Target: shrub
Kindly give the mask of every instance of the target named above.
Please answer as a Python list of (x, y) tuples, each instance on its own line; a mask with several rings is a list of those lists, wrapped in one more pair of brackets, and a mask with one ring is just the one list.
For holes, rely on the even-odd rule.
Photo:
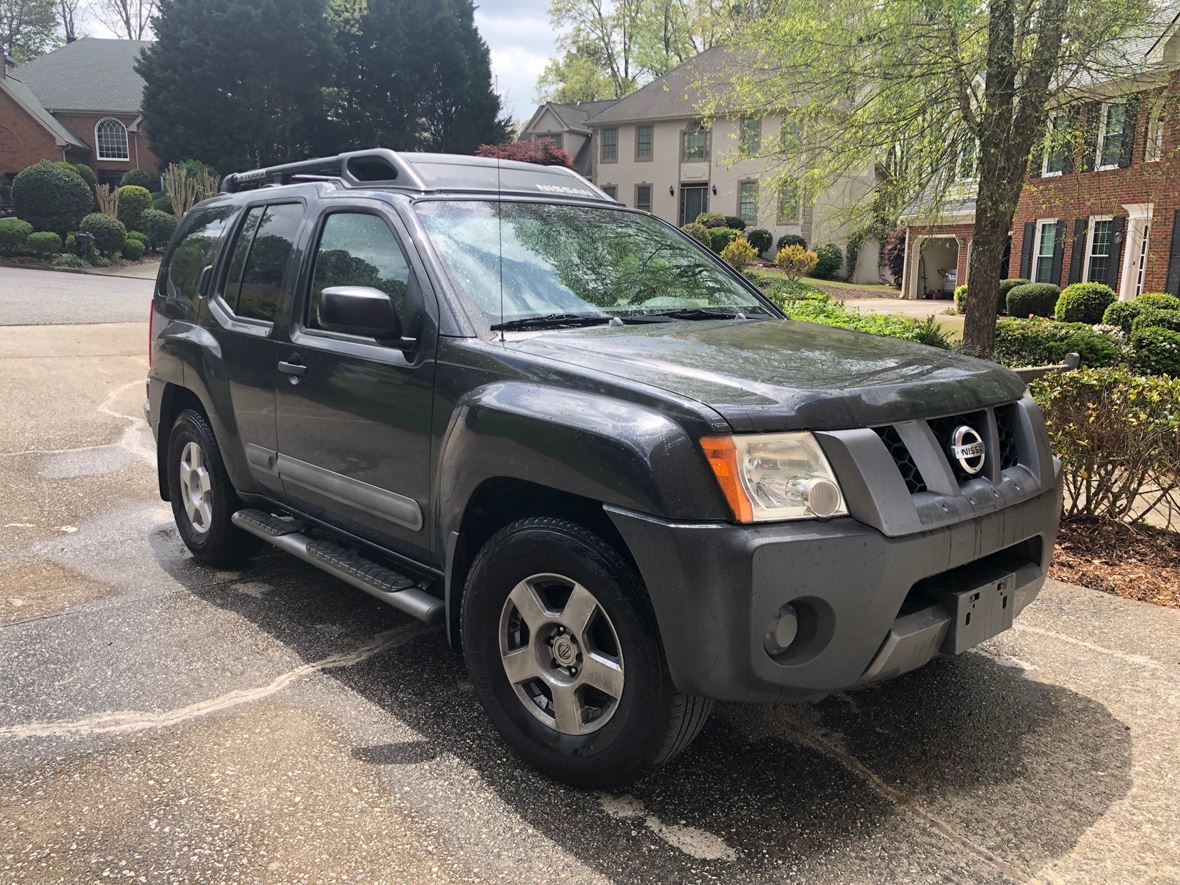
[(790, 244), (780, 249), (775, 258), (775, 264), (791, 281), (813, 274), (818, 258), (816, 253), (796, 244)]
[(801, 247), (805, 250), (807, 249), (807, 242), (802, 236), (794, 234), (786, 234), (779, 238), (775, 245), (776, 253), (786, 246), (791, 245), (797, 245)]
[(1043, 409), (1053, 451), (1063, 462), (1065, 518), (1096, 517), (1119, 520), (1146, 512), (1141, 505), (1160, 499), (1159, 489), (1173, 487), (1180, 476), (1180, 434), (1176, 430), (1180, 417), (1180, 379), (1137, 376), (1123, 369), (1106, 368), (1051, 374), (1031, 384), (1032, 393)]
[(14, 178), (13, 197), (16, 214), (39, 230), (53, 231), (63, 236), (78, 225), (83, 216), (93, 207), (94, 195), (90, 188), (76, 171), (68, 172), (44, 160), (24, 169)]
[(100, 213), (93, 213), (83, 218), (80, 229), (94, 237), (94, 247), (103, 255), (110, 256), (120, 253), (126, 239), (126, 229), (122, 222)]
[(136, 261), (142, 259), (146, 251), (146, 247), (142, 240), (129, 237), (124, 243), (121, 252), (122, 256), (126, 259)]
[(136, 231), (129, 231), (127, 235), (127, 240), (136, 240), (143, 244), (146, 250), (150, 243), (150, 240), (147, 234), (142, 231), (134, 230)]
[(1180, 298), (1171, 294), (1160, 292), (1155, 293), (1144, 293), (1138, 296), (1133, 302), (1140, 308), (1153, 308), (1163, 310), (1180, 310)]
[(168, 242), (176, 228), (178, 222), (172, 214), (155, 209), (144, 210), (141, 220), (142, 231), (147, 235), (148, 243), (152, 248), (163, 248)]
[(1008, 316), (1024, 318), (1031, 316), (1052, 317), (1061, 291), (1059, 287), (1048, 283), (1027, 283), (1010, 288), (1006, 300)]
[(138, 168), (133, 168), (124, 173), (120, 181), (120, 187), (133, 186), (142, 187), (150, 191), (156, 191), (159, 187), (159, 176), (147, 170)]
[(798, 279), (789, 279), (777, 274), (773, 275), (760, 273), (753, 270), (749, 270), (744, 274), (771, 299), (777, 304), (795, 300), (809, 300), (826, 301), (830, 299), (826, 293), (819, 289)]
[(720, 213), (708, 212), (701, 212), (696, 219), (696, 222), (710, 228), (726, 227), (725, 216)]
[(109, 259), (103, 256), (96, 254), (89, 259), (90, 266), (104, 268), (109, 267), (111, 263)]
[[(1132, 330), (1131, 341), (1133, 353), (1133, 364), (1136, 369), (1147, 374), (1158, 375), (1167, 375), (1180, 380), (1180, 332), (1156, 326), (1143, 326)], [(1180, 437), (1180, 428), (1175, 433)]]
[(1054, 316), (1058, 321), (1087, 323), (1093, 325), (1102, 321), (1106, 308), (1116, 300), (1115, 291), (1105, 284), (1089, 282), (1069, 284), (1061, 291), (1054, 309)]
[(1180, 332), (1180, 310), (1161, 310), (1149, 308), (1139, 312), (1132, 324), (1132, 334), (1137, 330), (1150, 327), (1163, 328), (1176, 332)]
[(721, 257), (734, 268), (741, 271), (754, 262), (757, 257), (757, 252), (744, 236), (738, 236), (729, 243), (721, 252)]
[(961, 314), (965, 314), (967, 308), (968, 286), (965, 284), (957, 287), (954, 291), (953, 295), (956, 313)]
[(72, 164), (73, 168), (81, 178), (85, 181), (92, 191), (97, 187), (98, 181), (96, 173), (90, 166), (80, 163)]
[(152, 208), (170, 215), (173, 213), (172, 201), (168, 194), (163, 191), (152, 194)]
[(901, 285), (904, 269), (907, 234), (906, 228), (900, 227), (893, 231), (884, 249), (885, 263), (896, 287)]
[(950, 344), (946, 334), (931, 316), (924, 321), (893, 315), (866, 313), (847, 309), (837, 302), (803, 299), (783, 302), (780, 306), (789, 317), (796, 320), (898, 338), (949, 350)]
[(118, 201), (117, 218), (128, 229), (140, 229), (142, 222), (142, 216), (145, 211), (151, 208), (152, 197), (150, 191), (143, 187), (135, 185), (127, 185), (118, 188)]
[(741, 231), (745, 231), (746, 225), (745, 220), (737, 216), (724, 216), (725, 226)]
[(25, 245), (25, 250), (39, 255), (56, 254), (62, 252), (62, 239), (58, 234), (48, 231), (34, 232), (28, 236)]
[(1107, 307), (1101, 320), (1105, 324), (1119, 327), (1124, 333), (1129, 335), (1134, 321), (1143, 308), (1134, 302), (1124, 301), (1116, 301)]
[(834, 279), (839, 273), (843, 264), (843, 251), (837, 246), (831, 243), (822, 245), (815, 250), (817, 257), (817, 263), (813, 274), (819, 279)]
[(764, 254), (770, 250), (773, 244), (773, 239), (772, 234), (767, 230), (759, 228), (746, 231), (746, 238), (757, 251), (759, 255)]
[(11, 253), (19, 251), (23, 248), (27, 239), (34, 231), (33, 225), (18, 218), (0, 218), (0, 253)]
[(683, 232), (706, 247), (710, 246), (709, 230), (702, 224), (698, 222), (691, 222), (680, 228)]
[(79, 256), (72, 254), (62, 254), (55, 257), (52, 263), (54, 267), (84, 270), (90, 267), (89, 263)]
[(1128, 358), (1126, 350), (1116, 341), (1083, 324), (1070, 324), (1041, 319), (1004, 318), (997, 321), (995, 360), (1005, 365), (1014, 367), (1048, 365), (1060, 363), (1068, 353), (1077, 352), (1080, 356), (1084, 366), (1115, 366), (1125, 364)]
[(725, 248), (739, 236), (740, 232), (731, 228), (723, 227), (712, 227), (708, 229), (709, 243), (710, 248), (717, 254), (721, 254)]

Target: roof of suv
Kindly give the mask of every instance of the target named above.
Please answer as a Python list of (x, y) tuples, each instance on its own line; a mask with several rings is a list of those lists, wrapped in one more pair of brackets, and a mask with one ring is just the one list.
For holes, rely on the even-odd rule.
[(398, 153), (383, 147), (229, 174), (222, 180), (222, 193), (234, 193), (249, 187), (285, 185), (302, 181), (329, 180), (348, 188), (385, 189), (421, 194), (448, 193), (515, 194), (615, 203), (611, 197), (572, 170), (559, 166), (546, 166), (493, 158), (427, 153)]

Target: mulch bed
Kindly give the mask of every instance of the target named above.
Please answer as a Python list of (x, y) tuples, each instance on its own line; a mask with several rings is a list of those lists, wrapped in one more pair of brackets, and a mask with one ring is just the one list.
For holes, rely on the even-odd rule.
[(1116, 522), (1088, 520), (1069, 522), (1062, 525), (1049, 575), (1054, 578), (1123, 597), (1180, 609), (1180, 533), (1147, 526), (1133, 526)]

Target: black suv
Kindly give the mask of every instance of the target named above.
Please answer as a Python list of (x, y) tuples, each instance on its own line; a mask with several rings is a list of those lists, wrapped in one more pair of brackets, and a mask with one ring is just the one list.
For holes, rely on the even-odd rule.
[(704, 723), (713, 699), (770, 702), (805, 700), (909, 671), (940, 653), (957, 653), (1006, 629), (1041, 588), (1057, 530), (1061, 485), (1039, 412), (1017, 375), (989, 363), (900, 341), (789, 321), (746, 280), (692, 240), (649, 214), (626, 209), (567, 169), (472, 158), (373, 150), (229, 175), (219, 194), (188, 213), (169, 246), (154, 293), (147, 412), (158, 442), (159, 487), (193, 556), (213, 566), (238, 561), (260, 537), (427, 623), (443, 623), (492, 722), (518, 753), (554, 777), (582, 785), (619, 784), (682, 751)]

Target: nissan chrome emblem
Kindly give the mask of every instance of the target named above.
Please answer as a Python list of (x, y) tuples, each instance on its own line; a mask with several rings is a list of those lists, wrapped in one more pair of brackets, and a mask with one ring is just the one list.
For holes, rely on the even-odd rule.
[(975, 429), (967, 425), (961, 425), (953, 431), (950, 448), (951, 453), (964, 472), (973, 476), (979, 473), (983, 467), (985, 459), (985, 447), (982, 438)]

